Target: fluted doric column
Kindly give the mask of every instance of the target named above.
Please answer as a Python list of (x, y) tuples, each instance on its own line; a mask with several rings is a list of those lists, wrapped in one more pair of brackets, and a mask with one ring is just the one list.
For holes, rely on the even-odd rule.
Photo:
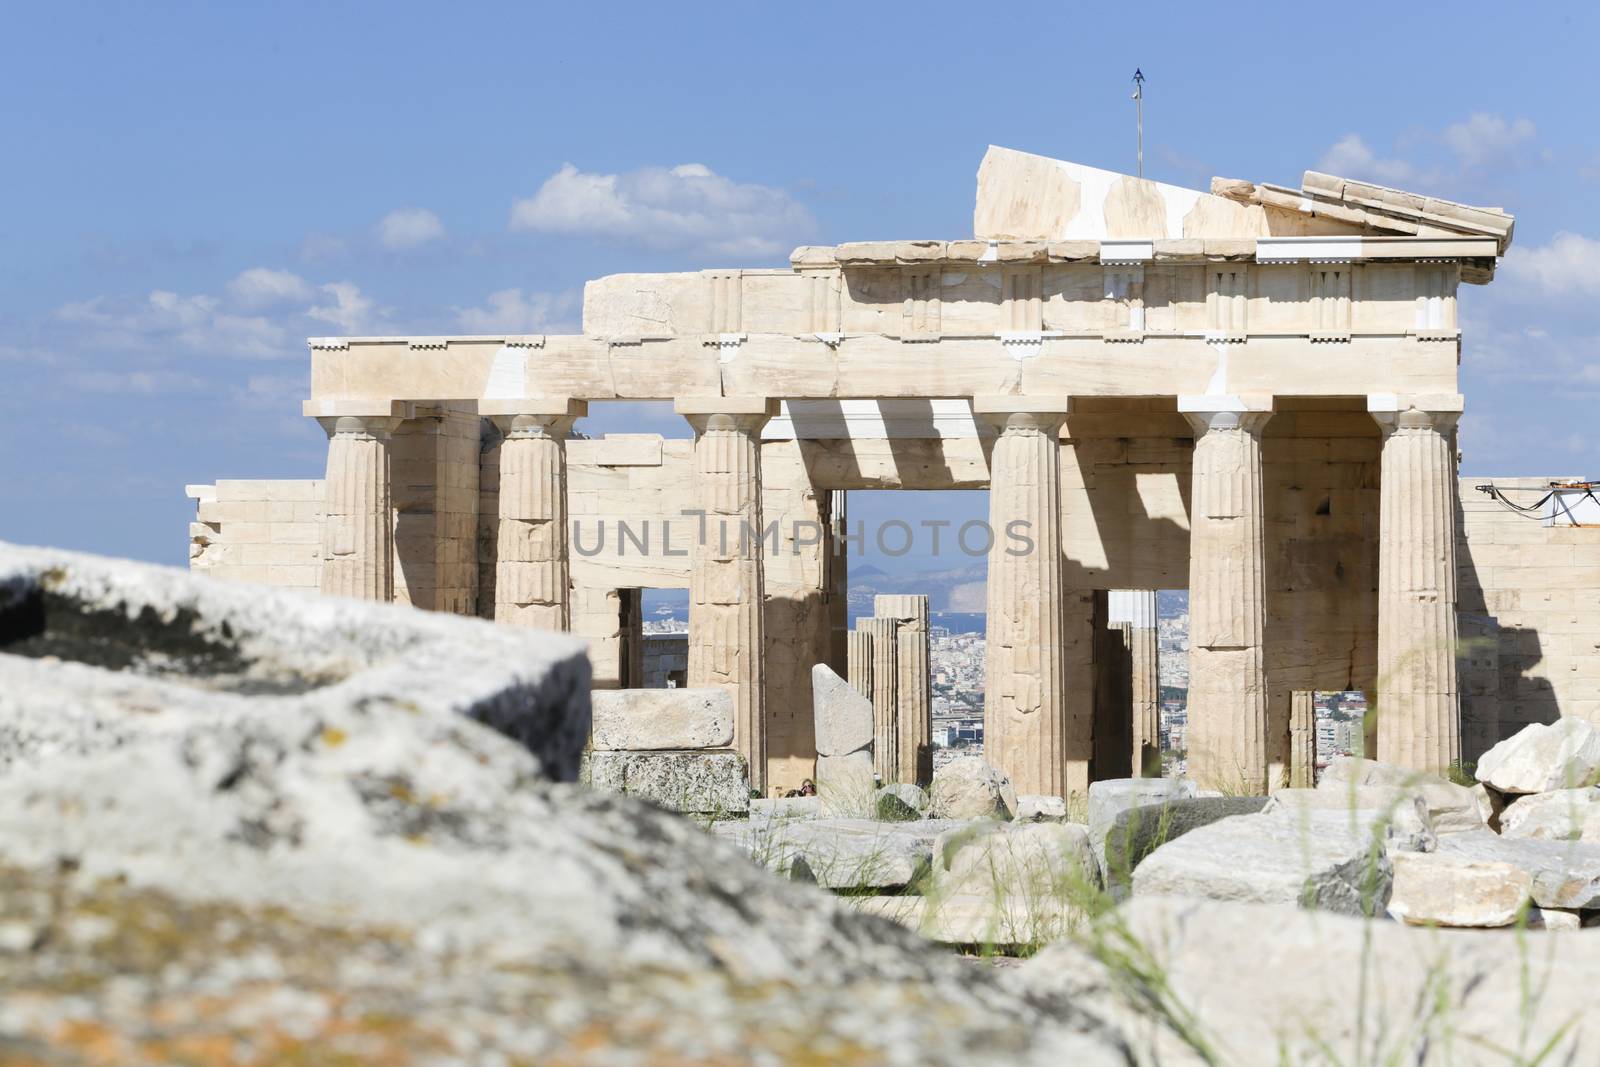
[(1457, 654), (1455, 507), (1457, 495), (1453, 434), (1463, 406), (1459, 395), (1406, 398), (1369, 396), (1369, 410), (1382, 428), (1377, 669), (1376, 673), (1377, 758), (1421, 771), (1441, 773), (1462, 759)]
[(908, 780), (897, 777), (900, 764), (899, 752), (900, 736), (899, 666), (898, 623), (894, 618), (875, 618), (858, 619), (857, 626), (870, 636), (872, 684), (870, 694), (874, 712), (873, 766), (875, 772), (884, 783)]
[(1263, 646), (1265, 608), (1263, 499), (1260, 434), (1271, 415), (1269, 398), (1189, 396), (1179, 398), (1179, 409), (1191, 424), (1196, 437), (1192, 476), (1190, 569), (1190, 682), (1188, 694), (1188, 773), (1204, 787), (1258, 796), (1267, 792), (1268, 703)]
[(849, 683), (859, 694), (870, 700), (872, 696), (873, 672), (873, 639), (871, 631), (857, 627), (847, 633), (847, 670)]
[(401, 420), (393, 415), (345, 414), (318, 417), (330, 438), (324, 492), (323, 550), (320, 588), (323, 593), (388, 603), (394, 598), (394, 524), (390, 462), (390, 435)]
[[(1064, 795), (1087, 790), (1092, 721), (1068, 724), (1063, 640), (1064, 600), (1059, 433), (1069, 407), (1067, 397), (977, 397), (975, 413), (1000, 430), (991, 454), (990, 525), (993, 539), (988, 556), (985, 721), (985, 758), (1010, 777), (1018, 793)], [(1075, 680), (1088, 689), (1089, 679)]]
[(688, 682), (689, 686), (724, 686), (732, 691), (735, 704), (735, 747), (746, 757), (752, 788), (764, 793), (767, 774), (767, 730), (764, 715), (764, 584), (760, 463), (760, 431), (777, 409), (777, 402), (759, 398), (718, 397), (677, 400), (676, 409), (695, 427), (695, 507), (699, 528), (691, 546)]
[(1292, 788), (1312, 788), (1315, 784), (1316, 740), (1314, 691), (1297, 690), (1290, 693), (1288, 786)]
[(893, 619), (897, 622), (897, 718), (898, 748), (895, 781), (926, 784), (932, 776), (930, 644), (929, 604), (927, 595), (889, 594), (875, 597), (875, 615)]
[(587, 404), (562, 397), (511, 401), (480, 401), (479, 412), (491, 416), (503, 436), (500, 446), (494, 620), (530, 628), (561, 631), (570, 630), (570, 535), (567, 504), (565, 439), (575, 419), (586, 413)]
[(1159, 700), (1159, 642), (1157, 596), (1155, 590), (1111, 590), (1108, 595), (1108, 620), (1112, 623), (1126, 623), (1129, 627), (1128, 638), (1132, 720), (1132, 773), (1136, 776), (1160, 777)]

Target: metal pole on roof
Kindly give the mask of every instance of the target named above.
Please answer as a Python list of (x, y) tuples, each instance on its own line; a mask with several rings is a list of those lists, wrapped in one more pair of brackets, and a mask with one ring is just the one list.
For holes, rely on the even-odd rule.
[(1137, 176), (1142, 179), (1143, 172), (1142, 88), (1145, 78), (1141, 69), (1137, 68), (1133, 77), (1134, 89), (1132, 97), (1136, 105), (1137, 137)]

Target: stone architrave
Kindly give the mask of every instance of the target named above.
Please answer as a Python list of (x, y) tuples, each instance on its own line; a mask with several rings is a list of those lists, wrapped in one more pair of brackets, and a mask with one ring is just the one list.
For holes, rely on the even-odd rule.
[(1227, 396), (1182, 396), (1178, 405), (1195, 433), (1190, 550), (1190, 683), (1188, 698), (1188, 771), (1203, 787), (1259, 796), (1268, 790), (1268, 699), (1263, 648), (1265, 607), (1261, 432), (1271, 416), (1271, 398)]
[(1382, 430), (1378, 621), (1378, 657), (1376, 681), (1377, 756), (1381, 760), (1436, 774), (1461, 761), (1461, 728), (1457, 671), (1456, 506), (1458, 489), (1455, 475), (1454, 428), (1463, 408), (1460, 395), (1404, 398), (1369, 396), (1368, 408)]
[(695, 507), (685, 515), (698, 519), (698, 533), (691, 544), (688, 679), (690, 687), (723, 686), (733, 690), (735, 705), (735, 747), (747, 761), (752, 789), (765, 794), (767, 773), (767, 726), (764, 715), (764, 586), (759, 431), (777, 411), (778, 403), (761, 397), (679, 398), (675, 409), (695, 428)]
[(565, 440), (574, 420), (587, 412), (587, 403), (563, 398), (479, 402), (480, 413), (491, 416), (503, 439), (500, 445), (496, 571), (494, 617), (496, 621), (533, 628), (562, 631), (570, 629), (571, 612), (569, 542), (567, 513)]
[(1297, 690), (1290, 693), (1290, 711), (1289, 732), (1290, 746), (1288, 775), (1290, 788), (1310, 788), (1315, 786), (1316, 739), (1314, 691)]
[(847, 674), (850, 685), (860, 694), (870, 700), (872, 693), (872, 659), (873, 653), (871, 632), (858, 628), (847, 632)]
[[(996, 396), (976, 398), (974, 412), (1000, 430), (991, 455), (990, 524), (993, 540), (989, 553), (985, 713), (985, 759), (1009, 777), (1020, 792), (1063, 796), (1086, 791), (1090, 756), (1086, 723), (1069, 732), (1065, 686), (1063, 631), (1065, 598), (1061, 525), (1060, 430), (1070, 403), (1067, 397)], [(1069, 745), (1069, 734), (1081, 743)]]
[(320, 589), (322, 593), (388, 603), (394, 598), (394, 527), (389, 436), (402, 420), (397, 410), (404, 406), (383, 400), (368, 404), (353, 404), (329, 414), (324, 406), (314, 413), (330, 438), (324, 490), (324, 521)]
[(857, 628), (869, 635), (872, 654), (871, 699), (874, 711), (873, 764), (878, 777), (885, 783), (905, 780), (898, 778), (900, 733), (899, 718), (898, 620), (886, 618), (862, 618), (857, 621)]
[(909, 783), (927, 783), (932, 776), (932, 745), (929, 606), (927, 595), (893, 594), (875, 597), (875, 616), (897, 621), (897, 694), (898, 746), (896, 775), (890, 780)]

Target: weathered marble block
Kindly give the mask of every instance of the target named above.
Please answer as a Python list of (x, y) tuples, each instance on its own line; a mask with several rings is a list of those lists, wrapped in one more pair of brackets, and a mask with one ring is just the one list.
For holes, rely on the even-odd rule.
[(0, 769), (116, 748), (142, 737), (176, 735), (200, 726), (237, 730), (256, 716), (321, 725), (332, 736), (353, 730), (356, 718), (388, 708), (426, 716), (466, 715), (523, 744), (552, 780), (572, 781), (589, 727), (590, 667), (582, 642), (568, 636), (512, 629), (447, 614), (222, 582), (174, 569), (56, 550), (0, 545), (0, 686)]
[(597, 751), (700, 750), (726, 748), (732, 745), (734, 708), (731, 694), (725, 688), (597, 690), (591, 694), (593, 721), (591, 747)]
[(585, 753), (579, 779), (593, 789), (640, 798), (672, 811), (702, 815), (738, 815), (749, 811), (750, 789), (744, 758), (736, 752), (652, 751), (598, 751)]

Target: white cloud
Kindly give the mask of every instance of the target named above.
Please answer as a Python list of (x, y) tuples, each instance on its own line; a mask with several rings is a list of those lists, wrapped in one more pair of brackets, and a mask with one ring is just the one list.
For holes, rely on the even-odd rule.
[(1383, 184), (1399, 184), (1410, 180), (1416, 173), (1412, 165), (1402, 160), (1379, 158), (1359, 135), (1352, 133), (1347, 135), (1328, 149), (1319, 160), (1315, 169), (1343, 177), (1373, 180)]
[(1545, 296), (1600, 295), (1600, 242), (1576, 233), (1560, 232), (1546, 244), (1527, 247), (1513, 245), (1507, 252), (1500, 270), (1503, 281), (1511, 286)]
[(351, 335), (369, 333), (375, 328), (374, 324), (387, 317), (387, 309), (379, 308), (373, 300), (362, 293), (358, 286), (348, 281), (320, 285), (320, 291), (333, 297), (333, 304), (317, 306), (306, 310), (306, 316), (310, 319), (334, 326), (338, 335)]
[(290, 272), (259, 267), (246, 269), (228, 284), (228, 290), (235, 300), (248, 307), (263, 307), (290, 301), (301, 301), (309, 298), (312, 290), (305, 280)]
[(469, 334), (526, 333), (554, 333), (577, 332), (577, 327), (564, 317), (576, 310), (578, 299), (575, 290), (556, 294), (539, 292), (524, 293), (521, 289), (512, 288), (494, 292), (488, 295), (483, 306), (456, 310), (457, 323), (462, 331)]
[(1526, 118), (1517, 118), (1508, 122), (1503, 116), (1475, 112), (1467, 120), (1448, 126), (1440, 138), (1444, 144), (1467, 168), (1483, 167), (1502, 161), (1514, 154), (1519, 147), (1533, 141), (1537, 133), (1534, 123)]
[(1316, 169), (1332, 174), (1389, 185), (1412, 183), (1421, 188), (1449, 187), (1486, 174), (1518, 169), (1532, 158), (1538, 131), (1532, 120), (1479, 112), (1439, 130), (1412, 130), (1397, 138), (1389, 153), (1377, 151), (1357, 133), (1349, 133), (1327, 149), (1317, 163)]
[(66, 376), (67, 385), (94, 393), (152, 395), (207, 389), (207, 383), (197, 376), (169, 370), (139, 370), (124, 372), (100, 370), (84, 370), (71, 373)]
[(431, 211), (418, 207), (404, 207), (390, 212), (377, 224), (376, 231), (379, 241), (386, 249), (397, 250), (414, 248), (441, 238), (445, 235), (445, 229), (439, 217)]
[(65, 304), (56, 310), (55, 317), (81, 331), (78, 339), (100, 348), (166, 352), (175, 349), (224, 357), (277, 358), (289, 354), (286, 334), (282, 325), (260, 315), (243, 315), (226, 310), (219, 298), (203, 294), (188, 296), (156, 289), (142, 301), (127, 302), (101, 297)]
[(618, 175), (582, 172), (567, 163), (543, 184), (533, 197), (514, 202), (510, 222), (512, 230), (633, 240), (654, 248), (691, 251), (736, 258), (772, 257), (782, 254), (814, 232), (815, 223), (808, 210), (780, 188), (734, 182), (702, 164), (692, 163), (670, 168), (646, 168)]

